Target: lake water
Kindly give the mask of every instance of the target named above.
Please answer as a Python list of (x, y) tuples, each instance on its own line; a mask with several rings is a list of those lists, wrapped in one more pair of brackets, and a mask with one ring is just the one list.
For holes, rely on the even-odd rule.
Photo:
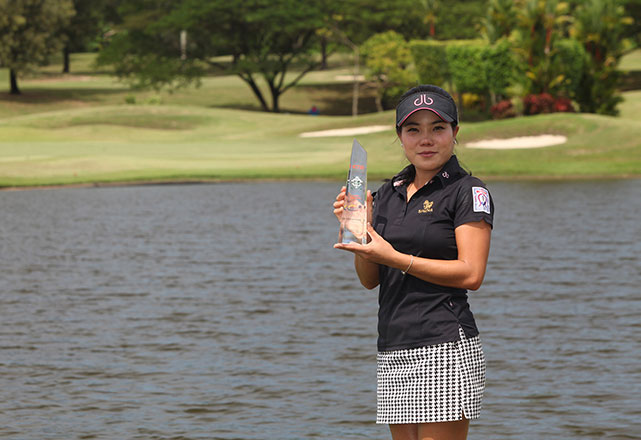
[[(332, 248), (338, 229), (330, 206), (341, 183), (292, 182), (130, 187), (0, 192), (0, 439), (389, 439), (387, 426), (375, 424), (377, 293), (360, 288), (351, 265), (352, 256)], [(471, 422), (469, 439), (641, 439), (641, 180), (588, 182), (491, 182), (496, 212), (489, 267), (483, 288), (470, 294), (488, 360), (487, 387), (481, 419)]]

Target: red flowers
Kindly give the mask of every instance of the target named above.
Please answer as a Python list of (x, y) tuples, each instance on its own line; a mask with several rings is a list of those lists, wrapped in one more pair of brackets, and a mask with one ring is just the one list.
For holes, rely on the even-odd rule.
[[(523, 98), (523, 109), (522, 111), (524, 115), (530, 115), (559, 112), (575, 112), (574, 107), (571, 100), (565, 97), (554, 97), (546, 92), (541, 94), (532, 94), (528, 95)], [(492, 106), (490, 110), (494, 119), (501, 119), (518, 116), (518, 112), (511, 100), (503, 100)]]
[(565, 112), (573, 112), (574, 110), (572, 103), (568, 98), (562, 97), (554, 97), (546, 92), (538, 95), (532, 94), (527, 96), (523, 99), (524, 107), (524, 115), (532, 115), (544, 113)]

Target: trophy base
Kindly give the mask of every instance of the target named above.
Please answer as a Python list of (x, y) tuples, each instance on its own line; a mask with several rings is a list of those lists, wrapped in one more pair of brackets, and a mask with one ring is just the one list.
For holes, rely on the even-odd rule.
[[(342, 244), (346, 244), (354, 242), (361, 244), (367, 244), (366, 238), (366, 234), (364, 233), (357, 235), (353, 233), (350, 229), (344, 227), (340, 227), (339, 233), (338, 242)], [(363, 227), (363, 232), (365, 229)]]

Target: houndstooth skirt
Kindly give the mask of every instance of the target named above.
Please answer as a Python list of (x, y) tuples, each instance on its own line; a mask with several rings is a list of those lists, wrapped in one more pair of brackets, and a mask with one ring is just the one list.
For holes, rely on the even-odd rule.
[(427, 423), (461, 420), (462, 416), (468, 419), (477, 419), (480, 415), (482, 397), (485, 386), (485, 360), (479, 336), (467, 339), (459, 326), (460, 340), (429, 346), (403, 350), (379, 352), (377, 358), (377, 423), (388, 424)]

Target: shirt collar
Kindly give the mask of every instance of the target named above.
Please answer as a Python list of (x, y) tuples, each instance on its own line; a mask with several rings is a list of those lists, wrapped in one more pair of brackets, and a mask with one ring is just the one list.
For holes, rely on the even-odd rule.
[(468, 173), (461, 167), (455, 154), (450, 157), (450, 158), (442, 168), (435, 176), (434, 179), (439, 179), (443, 187), (452, 182), (459, 179), (457, 178)]
[[(431, 181), (439, 181), (442, 187), (444, 187), (451, 182), (457, 180), (460, 175), (468, 174), (460, 165), (456, 156), (457, 155), (452, 155), (450, 158), (434, 177)], [(395, 176), (392, 179), (393, 186), (396, 191), (400, 191), (400, 187), (404, 187), (414, 179), (415, 175), (415, 170), (414, 165), (410, 164), (402, 170)]]

